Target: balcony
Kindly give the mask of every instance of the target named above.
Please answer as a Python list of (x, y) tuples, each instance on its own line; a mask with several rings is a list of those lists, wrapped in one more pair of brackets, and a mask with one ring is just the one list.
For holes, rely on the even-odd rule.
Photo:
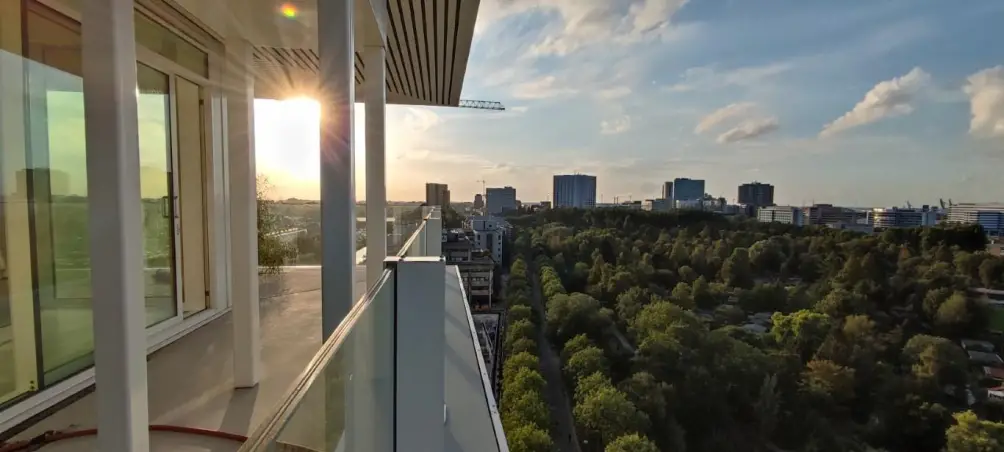
[[(410, 451), (421, 450), (466, 451), (508, 451), (476, 330), (458, 269), (439, 258), (440, 217), (432, 211), (404, 245), (398, 256), (388, 258), (378, 282), (364, 292), (332, 335), (320, 346), (320, 269), (291, 266), (281, 276), (260, 278), (263, 376), (256, 388), (233, 390), (232, 361), (233, 336), (229, 313), (149, 356), (150, 425), (168, 425), (238, 435), (230, 439), (183, 432), (151, 431), (151, 450), (272, 451)], [(72, 433), (95, 428), (95, 393), (91, 392), (15, 436), (12, 441), (26, 441), (48, 432)], [(93, 450), (94, 436), (83, 436), (49, 443), (40, 450)], [(365, 268), (359, 264), (354, 275), (357, 291), (362, 292)]]

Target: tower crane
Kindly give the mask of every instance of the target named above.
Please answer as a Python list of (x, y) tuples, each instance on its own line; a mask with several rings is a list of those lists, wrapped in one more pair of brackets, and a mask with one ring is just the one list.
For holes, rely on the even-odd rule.
[(499, 111), (505, 111), (505, 107), (500, 102), (479, 100), (461, 99), (458, 105), (459, 108), (477, 109)]

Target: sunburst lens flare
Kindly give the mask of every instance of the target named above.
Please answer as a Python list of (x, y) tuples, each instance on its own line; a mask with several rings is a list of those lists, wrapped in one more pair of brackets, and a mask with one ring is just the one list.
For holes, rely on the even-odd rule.
[(290, 3), (283, 3), (280, 8), (280, 13), (285, 17), (290, 19), (294, 19), (298, 16), (299, 12), (297, 7)]

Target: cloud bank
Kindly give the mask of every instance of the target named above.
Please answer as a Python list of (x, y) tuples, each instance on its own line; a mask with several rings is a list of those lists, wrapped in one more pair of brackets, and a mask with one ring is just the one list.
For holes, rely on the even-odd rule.
[(976, 136), (989, 137), (1004, 137), (1004, 66), (999, 65), (978, 72), (968, 77), (968, 84), (962, 89), (969, 96), (971, 114), (970, 133)]
[(865, 94), (864, 99), (857, 103), (853, 109), (837, 119), (823, 127), (820, 136), (824, 138), (849, 129), (872, 123), (888, 118), (906, 115), (914, 111), (914, 102), (923, 88), (929, 84), (931, 79), (930, 75), (917, 66), (905, 75), (881, 82), (877, 84)]

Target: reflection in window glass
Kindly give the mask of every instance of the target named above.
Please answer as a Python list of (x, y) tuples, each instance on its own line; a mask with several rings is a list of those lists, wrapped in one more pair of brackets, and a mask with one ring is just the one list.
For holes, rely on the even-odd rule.
[[(32, 189), (37, 271), (42, 357), (45, 385), (51, 384), (93, 365), (92, 296), (90, 284), (90, 257), (88, 227), (87, 169), (82, 80), (78, 75), (81, 46), (79, 30), (51, 12), (39, 10), (28, 15), (29, 56), (35, 61), (28, 64), (29, 168), (25, 176)], [(171, 177), (169, 77), (144, 65), (138, 65), (138, 114), (144, 257), (144, 299), (147, 326), (176, 317), (173, 227), (174, 217)]]
[(135, 16), (135, 26), (137, 43), (171, 60), (201, 76), (208, 77), (208, 55), (190, 43), (161, 25), (137, 12)]

